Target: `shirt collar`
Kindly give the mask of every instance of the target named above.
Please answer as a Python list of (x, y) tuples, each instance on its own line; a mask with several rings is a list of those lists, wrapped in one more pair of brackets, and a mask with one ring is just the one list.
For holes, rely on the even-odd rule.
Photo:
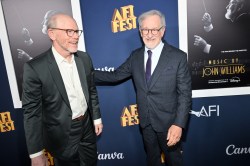
[(151, 50), (153, 52), (154, 52), (158, 50), (163, 48), (164, 44), (162, 41), (153, 49), (150, 49), (145, 46), (145, 52), (148, 52), (146, 51)]
[[(52, 46), (52, 52), (54, 56), (57, 63), (57, 64), (61, 64), (61, 63), (65, 62), (69, 63), (68, 62), (63, 56), (59, 54), (57, 50)], [(74, 62), (74, 57), (72, 54), (72, 57), (71, 62)]]

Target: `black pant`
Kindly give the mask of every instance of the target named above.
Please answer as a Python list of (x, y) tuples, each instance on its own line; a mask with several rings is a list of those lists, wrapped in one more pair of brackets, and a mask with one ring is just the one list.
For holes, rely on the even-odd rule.
[(54, 158), (55, 164), (55, 166), (96, 166), (97, 162), (97, 154), (96, 137), (91, 120), (87, 112), (86, 112), (83, 119), (80, 121), (72, 121), (71, 129), (69, 139), (69, 143), (60, 157)]
[(143, 138), (144, 140), (144, 144), (146, 149), (147, 155), (147, 165), (150, 166), (161, 166), (165, 165), (161, 163), (161, 152), (163, 152), (166, 158), (166, 164), (169, 166), (183, 166), (183, 160), (181, 150), (181, 143), (177, 143), (177, 144), (171, 147), (169, 147), (168, 148), (166, 139), (167, 137), (167, 131), (165, 132), (155, 132), (151, 125), (148, 126), (142, 129)]

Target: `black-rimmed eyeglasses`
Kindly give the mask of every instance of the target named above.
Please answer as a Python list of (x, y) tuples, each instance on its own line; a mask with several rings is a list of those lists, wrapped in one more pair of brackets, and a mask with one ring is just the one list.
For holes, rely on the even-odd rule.
[(148, 35), (150, 31), (152, 35), (157, 35), (158, 33), (164, 26), (163, 26), (158, 29), (140, 29), (141, 33), (144, 35)]
[(68, 36), (71, 37), (75, 34), (77, 34), (79, 36), (82, 34), (83, 30), (79, 30), (67, 29), (53, 28), (49, 28), (52, 29), (65, 31)]

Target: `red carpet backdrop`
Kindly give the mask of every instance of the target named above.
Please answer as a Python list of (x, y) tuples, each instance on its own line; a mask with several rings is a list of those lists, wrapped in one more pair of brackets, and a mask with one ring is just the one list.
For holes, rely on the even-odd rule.
[[(21, 93), (22, 69), (24, 63), (45, 50), (50, 46), (49, 40), (43, 30), (47, 17), (55, 11), (62, 11), (71, 15), (77, 19), (79, 27), (84, 30), (79, 49), (87, 51), (91, 56), (96, 70), (110, 71), (114, 70), (127, 59), (131, 51), (141, 46), (142, 42), (139, 36), (137, 18), (142, 12), (152, 9), (160, 10), (165, 14), (167, 26), (164, 38), (170, 44), (180, 48), (188, 53), (190, 67), (192, 75), (194, 97), (188, 125), (183, 137), (183, 153), (185, 166), (245, 166), (250, 165), (250, 126), (249, 119), (250, 115), (249, 104), (250, 99), (249, 80), (249, 32), (243, 30), (250, 24), (241, 24), (242, 28), (225, 19), (226, 7), (230, 0), (215, 1), (201, 0), (178, 1), (168, 0), (135, 0), (119, 1), (55, 0), (24, 0), (20, 1), (10, 0), (2, 0), (0, 8), (0, 27), (1, 31), (0, 60), (0, 79), (1, 83), (0, 98), (0, 145), (2, 149), (0, 153), (0, 165), (7, 166), (30, 166), (30, 160), (27, 152), (23, 126), (23, 118), (20, 97)], [(113, 86), (97, 86), (98, 90), (104, 130), (98, 140), (98, 166), (146, 166), (146, 158), (139, 123), (139, 117), (135, 97), (135, 91), (132, 80), (128, 80), (124, 83)], [(216, 49), (207, 54), (194, 45), (195, 35), (202, 37)], [(213, 30), (207, 33), (201, 21), (205, 12), (210, 14), (213, 25)], [(233, 74), (229, 74), (229, 68), (236, 65), (245, 69)], [(213, 76), (207, 72), (217, 68), (226, 68), (224, 74), (213, 72)], [(50, 166), (54, 165), (53, 156), (45, 151)], [(226, 95), (222, 94), (220, 89), (227, 90)], [(232, 46), (230, 40), (237, 39)], [(233, 32), (237, 37), (229, 35)], [(224, 80), (229, 82), (218, 83)], [(164, 155), (161, 160), (164, 162)]]

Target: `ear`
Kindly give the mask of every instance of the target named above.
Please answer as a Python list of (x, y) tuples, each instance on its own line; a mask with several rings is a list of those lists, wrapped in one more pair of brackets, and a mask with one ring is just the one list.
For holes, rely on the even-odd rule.
[(161, 29), (162, 35), (161, 36), (163, 37), (166, 31), (166, 26), (165, 26)]
[(166, 28), (166, 27), (165, 25), (162, 29), (162, 30), (165, 34)]
[(55, 32), (51, 29), (49, 29), (48, 28), (47, 33), (49, 37), (52, 41), (56, 39)]

